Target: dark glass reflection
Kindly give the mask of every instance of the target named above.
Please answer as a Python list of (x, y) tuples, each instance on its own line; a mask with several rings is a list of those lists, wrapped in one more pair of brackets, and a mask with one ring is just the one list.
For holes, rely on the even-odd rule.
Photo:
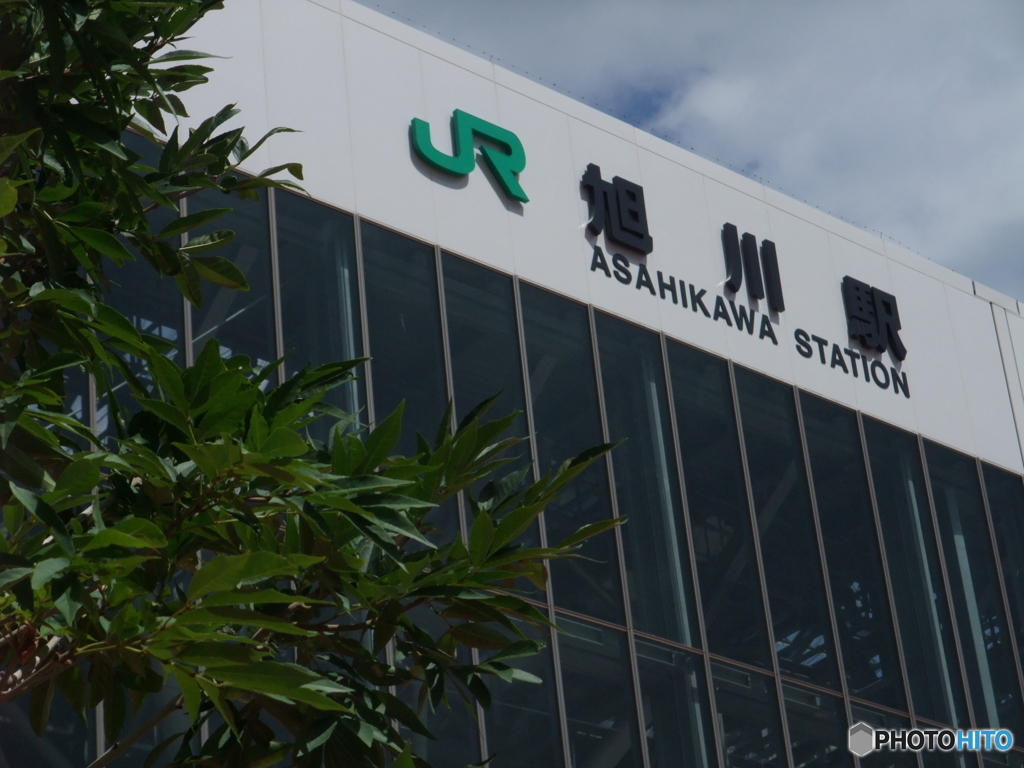
[(990, 465), (983, 464), (983, 474), (1002, 571), (1003, 580), (1010, 608), (1012, 624), (1019, 653), (1024, 646), (1024, 488), (1021, 477)]
[(699, 632), (696, 624), (691, 571), (672, 436), (660, 340), (658, 335), (600, 313), (596, 314), (596, 325), (610, 440), (626, 440), (615, 450), (612, 459), (619, 513), (630, 521), (622, 530), (634, 626), (640, 630), (693, 646), (699, 646)]
[[(105, 297), (108, 304), (122, 314), (142, 333), (153, 336), (172, 345), (165, 355), (179, 366), (184, 367), (184, 306), (182, 296), (173, 278), (163, 275), (129, 244), (129, 248), (137, 258), (119, 268), (110, 266), (107, 272), (113, 287)], [(114, 373), (110, 386), (122, 418), (127, 421), (137, 409), (126, 382), (120, 374)], [(135, 134), (125, 133), (125, 141), (128, 148), (142, 155), (141, 163), (153, 167), (159, 164), (158, 148)], [(97, 433), (101, 435), (114, 432), (108, 396), (104, 391), (97, 391)], [(158, 233), (177, 217), (176, 211), (163, 207), (157, 207), (146, 216), (153, 234)], [(146, 362), (125, 353), (123, 357), (132, 373), (144, 386), (151, 386), (152, 382)], [(178, 236), (169, 241), (176, 247)], [(230, 207), (235, 203), (230, 201), (223, 206)]]
[[(181, 745), (180, 735), (190, 728), (190, 717), (187, 711), (183, 708), (175, 711), (129, 748), (128, 752), (111, 764), (112, 768), (143, 768), (153, 751), (177, 734), (179, 738), (174, 739), (164, 747), (158, 758), (153, 761), (150, 768), (161, 768), (172, 761)], [(122, 734), (129, 734), (149, 720), (173, 697), (180, 693), (180, 689), (172, 676), (160, 693), (150, 695), (138, 712), (129, 716)]]
[(494, 765), (503, 768), (561, 768), (564, 764), (550, 638), (533, 629), (527, 629), (528, 636), (544, 641), (548, 645), (540, 654), (510, 661), (511, 665), (534, 675), (543, 681), (538, 685), (522, 682), (506, 683), (491, 676), (486, 679), (492, 699), (491, 706), (486, 712), (488, 756), (495, 756)]
[(916, 437), (873, 420), (865, 418), (864, 425), (873, 480), (897, 615), (901, 626), (901, 638), (915, 713), (920, 716), (957, 727), (968, 725), (966, 701), (950, 616)]
[(853, 768), (853, 757), (848, 748), (848, 731), (845, 708), (841, 699), (784, 683), (783, 690), (791, 751), (795, 768), (812, 765), (816, 768)]
[(781, 674), (839, 690), (839, 676), (818, 545), (792, 388), (744, 369), (735, 368), (735, 377), (770, 608), (776, 654)]
[(396, 452), (406, 455), (415, 455), (417, 432), (432, 445), (448, 401), (441, 330), (441, 322), (434, 248), (364, 222), (361, 226), (367, 319), (369, 335), (375, 418), (379, 423), (396, 409), (401, 401), (405, 400), (403, 432)]
[[(870, 708), (857, 703), (851, 703), (851, 710), (852, 720), (854, 724), (862, 722), (874, 728), (908, 730), (911, 726), (909, 718)], [(861, 768), (918, 768), (918, 761), (915, 753), (902, 751), (892, 751), (884, 749), (872, 752), (866, 756), (859, 758)]]
[(209, 339), (218, 339), (222, 357), (227, 358), (237, 354), (248, 355), (256, 366), (265, 366), (277, 358), (271, 280), (269, 211), (266, 195), (257, 201), (239, 199), (211, 190), (205, 190), (187, 199), (187, 214), (218, 208), (233, 208), (230, 213), (188, 234), (190, 238), (220, 230), (233, 230), (236, 236), (229, 244), (204, 255), (218, 256), (230, 260), (244, 275), (249, 285), (249, 291), (240, 291), (203, 282), (203, 305), (199, 308), (192, 307), (193, 351), (197, 356)]
[[(278, 263), (284, 350), (292, 353), (284, 364), (285, 375), (292, 375), (307, 365), (315, 366), (362, 357), (362, 343), (353, 219), (351, 215), (320, 205), (302, 196), (281, 191), (275, 191), (275, 218), (278, 242)], [(365, 403), (362, 382), (351, 382), (328, 393), (326, 401), (350, 414), (360, 414)], [(310, 431), (317, 437), (324, 440), (334, 420), (324, 418), (313, 424)]]
[(16, 702), (0, 706), (0, 765), (4, 768), (82, 768), (97, 758), (95, 747), (95, 724), (90, 714), (88, 724), (81, 720), (61, 693), (56, 693), (52, 703), (49, 721), (43, 738), (36, 737), (28, 718), (28, 696), (24, 696)]
[[(542, 473), (556, 469), (563, 461), (603, 442), (587, 307), (527, 285), (522, 285), (521, 298), (538, 460)], [(549, 565), (555, 603), (564, 608), (624, 625), (624, 614), (614, 535), (607, 533), (585, 542), (585, 558), (559, 559)], [(573, 481), (544, 512), (549, 542), (554, 545), (587, 524), (612, 517), (606, 462), (602, 460), (592, 465)]]
[(711, 768), (717, 765), (711, 712), (708, 700), (705, 672), (702, 659), (697, 655), (638, 639), (636, 645), (642, 705), (644, 716), (643, 730), (646, 736), (651, 768)]
[(558, 623), (565, 633), (559, 639), (561, 665), (572, 768), (589, 768), (596, 765), (609, 768), (642, 768), (642, 759), (636, 720), (637, 716), (625, 633), (560, 617)]
[(1015, 733), (1024, 732), (1017, 675), (982, 498), (976, 462), (972, 459), (932, 443), (926, 443), (926, 456), (947, 573), (949, 580), (976, 725), (980, 728), (1006, 727)]
[[(417, 715), (434, 739), (412, 732), (404, 726), (399, 726), (400, 733), (412, 744), (412, 752), (437, 768), (460, 767), (480, 762), (480, 742), (474, 713), (460, 695), (453, 681), (449, 678), (447, 690), (447, 706), (443, 703), (434, 709), (425, 693), (421, 699), (421, 683), (416, 682), (398, 690), (398, 695)], [(416, 624), (427, 631), (437, 640), (448, 631), (449, 626), (444, 619), (430, 609), (421, 606), (412, 610), (409, 615)], [(395, 665), (405, 667), (426, 661), (404, 657), (400, 650), (396, 650)], [(459, 663), (469, 664), (471, 659), (469, 648), (460, 647), (456, 655)]]
[(841, 650), (850, 695), (902, 710), (906, 710), (906, 701), (880, 551), (868, 486), (856, 413), (801, 392), (800, 402), (803, 414), (812, 475)]
[(442, 269), (444, 276), (445, 300), (457, 419), (461, 421), (469, 412), (483, 401), (497, 395), (497, 399), (488, 413), (487, 419), (500, 418), (517, 411), (520, 415), (512, 430), (512, 434), (526, 437), (525, 400), (512, 279), (494, 271), (448, 254), (442, 254)]
[(764, 621), (764, 609), (757, 568), (751, 519), (742, 465), (727, 362), (683, 345), (669, 342), (668, 353), (673, 396), (708, 647), (709, 651), (766, 668), (771, 666), (769, 640)]
[(722, 742), (722, 763), (725, 768), (747, 768), (788, 765), (783, 744), (777, 694), (772, 678), (750, 671), (715, 663), (711, 667)]

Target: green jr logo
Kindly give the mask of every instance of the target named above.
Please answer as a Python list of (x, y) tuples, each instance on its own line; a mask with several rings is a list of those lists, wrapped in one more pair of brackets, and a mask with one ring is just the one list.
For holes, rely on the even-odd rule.
[(529, 200), (518, 180), (518, 174), (525, 168), (526, 160), (523, 145), (514, 133), (461, 110), (455, 110), (451, 119), (452, 146), (455, 153), (451, 156), (437, 150), (430, 141), (430, 124), (417, 118), (413, 119), (410, 126), (410, 138), (413, 149), (422, 160), (433, 168), (454, 176), (465, 176), (474, 170), (476, 162), (474, 147), (475, 140), (487, 142), (495, 146), (479, 146), (480, 152), (507, 196), (524, 203)]

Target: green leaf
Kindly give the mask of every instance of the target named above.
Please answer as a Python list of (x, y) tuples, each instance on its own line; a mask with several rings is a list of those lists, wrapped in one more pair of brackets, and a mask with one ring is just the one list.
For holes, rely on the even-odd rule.
[(6, 178), (0, 178), (0, 219), (14, 211), (18, 201), (18, 192), (16, 187)]
[(109, 204), (97, 202), (83, 202), (75, 206), (58, 216), (57, 220), (69, 223), (74, 223), (90, 221), (107, 212), (110, 208)]
[(134, 257), (120, 240), (108, 231), (91, 228), (67, 226), (68, 231), (79, 240), (102, 254), (112, 259), (119, 267), (134, 259)]
[(63, 571), (70, 566), (70, 561), (66, 558), (49, 558), (38, 563), (33, 570), (31, 583), (33, 591), (39, 589), (43, 586), (51, 581), (55, 575)]
[(54, 510), (40, 498), (12, 482), (9, 484), (13, 495), (23, 504), (28, 512), (36, 517), (47, 526), (60, 546), (70, 557), (75, 554), (74, 544), (63, 522)]
[(299, 457), (307, 453), (309, 448), (304, 439), (291, 429), (278, 428), (273, 430), (263, 443), (260, 449), (261, 456), (269, 458)]
[(395, 447), (401, 435), (401, 425), (405, 404), (404, 399), (393, 412), (371, 432), (366, 441), (366, 456), (356, 473), (363, 473), (376, 468), (387, 458)]
[(24, 133), (13, 135), (0, 136), (0, 163), (2, 163), (10, 156), (12, 152), (33, 134), (40, 129), (34, 128)]
[(470, 532), (469, 545), (470, 560), (476, 565), (480, 565), (487, 559), (494, 536), (494, 526), (489, 514), (482, 512), (477, 515)]
[(348, 708), (330, 699), (326, 693), (349, 694), (351, 690), (298, 665), (266, 661), (242, 666), (215, 668), (206, 673), (212, 678), (241, 689), (276, 696), (280, 696), (310, 704), (320, 710), (350, 711)]
[(53, 493), (59, 498), (90, 493), (100, 483), (100, 470), (97, 462), (79, 458), (69, 465), (61, 474), (58, 479)]
[(0, 590), (5, 589), (24, 578), (30, 574), (34, 573), (34, 569), (27, 567), (13, 567), (0, 572)]
[(200, 276), (212, 283), (232, 289), (245, 291), (249, 290), (249, 286), (242, 271), (230, 261), (224, 258), (216, 256), (194, 256), (192, 262)]
[(190, 718), (190, 723), (195, 723), (199, 715), (200, 708), (202, 697), (201, 689), (193, 676), (186, 671), (181, 669), (176, 665), (171, 667), (171, 671), (175, 678), (182, 693), (185, 706)]
[(56, 682), (53, 678), (46, 682), (31, 689), (28, 710), (29, 721), (35, 734), (41, 738), (44, 737), (49, 718)]
[(219, 218), (233, 210), (229, 208), (214, 208), (196, 212), (173, 220), (158, 233), (156, 237), (167, 239), (198, 228)]
[(487, 624), (477, 623), (468, 623), (454, 626), (449, 630), (450, 634), (463, 644), (473, 648), (493, 650), (501, 650), (510, 645), (510, 639), (503, 634)]
[(216, 249), (232, 241), (236, 234), (230, 230), (219, 230), (212, 233), (192, 238), (180, 250), (183, 252), (190, 255)]
[[(302, 560), (296, 557), (288, 558), (273, 553), (260, 551), (246, 553), (235, 556), (221, 556), (204, 565), (193, 577), (188, 590), (188, 600), (193, 602), (209, 593), (235, 589), (243, 583), (254, 583), (268, 578), (293, 576), (305, 567)], [(318, 562), (321, 558), (309, 558), (314, 562)]]

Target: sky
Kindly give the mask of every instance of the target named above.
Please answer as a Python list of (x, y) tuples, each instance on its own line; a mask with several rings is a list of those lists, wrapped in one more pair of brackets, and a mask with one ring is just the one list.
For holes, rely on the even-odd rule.
[(1024, 2), (1017, 0), (590, 0), (358, 0), (363, 3), (637, 126), (894, 242), (1024, 302)]

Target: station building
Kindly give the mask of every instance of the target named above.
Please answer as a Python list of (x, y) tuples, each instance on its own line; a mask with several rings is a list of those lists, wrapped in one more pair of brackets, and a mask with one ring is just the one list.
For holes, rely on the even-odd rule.
[[(548, 508), (536, 537), (554, 543), (588, 522), (625, 515), (627, 524), (585, 545), (586, 558), (554, 563), (548, 590), (531, 595), (565, 631), (525, 665), (544, 683), (493, 686), (493, 705), (475, 717), (461, 705), (425, 715), (438, 740), (416, 739), (416, 750), (439, 768), (493, 759), (495, 768), (694, 768), (1022, 765), (1024, 752), (947, 753), (877, 752), (858, 759), (847, 748), (848, 727), (1009, 729), (1024, 748), (1021, 652), (1024, 648), (1024, 306), (992, 289), (500, 67), (348, 0), (253, 0), (210, 14), (189, 46), (227, 57), (188, 103), (196, 117), (237, 101), (251, 137), (280, 124), (302, 131), (276, 137), (251, 159), (251, 172), (292, 160), (304, 164), (306, 196), (276, 190), (216, 223), (238, 234), (222, 253), (244, 270), (252, 291), (209, 290), (203, 308), (189, 310), (174, 287), (142, 265), (125, 269), (119, 307), (142, 329), (177, 343), (179, 360), (188, 364), (208, 338), (267, 363), (292, 350), (285, 368), (367, 355), (362, 375), (337, 401), (372, 424), (406, 401), (402, 452), (414, 452), (416, 432), (433, 435), (450, 399), (459, 418), (482, 400), (500, 392), (494, 413), (523, 412), (515, 428), (538, 475), (596, 443), (626, 440)], [(50, 766), (82, 766), (102, 745), (92, 731), (69, 725), (42, 745), (18, 747), (14, 736), (0, 736), (1, 747)], [(222, 197), (199, 195), (186, 201), (188, 212), (222, 205)], [(105, 430), (105, 406), (82, 403), (97, 429)], [(6, 712), (5, 731), (19, 733), (18, 712)], [(117, 765), (142, 766), (142, 751)]]

